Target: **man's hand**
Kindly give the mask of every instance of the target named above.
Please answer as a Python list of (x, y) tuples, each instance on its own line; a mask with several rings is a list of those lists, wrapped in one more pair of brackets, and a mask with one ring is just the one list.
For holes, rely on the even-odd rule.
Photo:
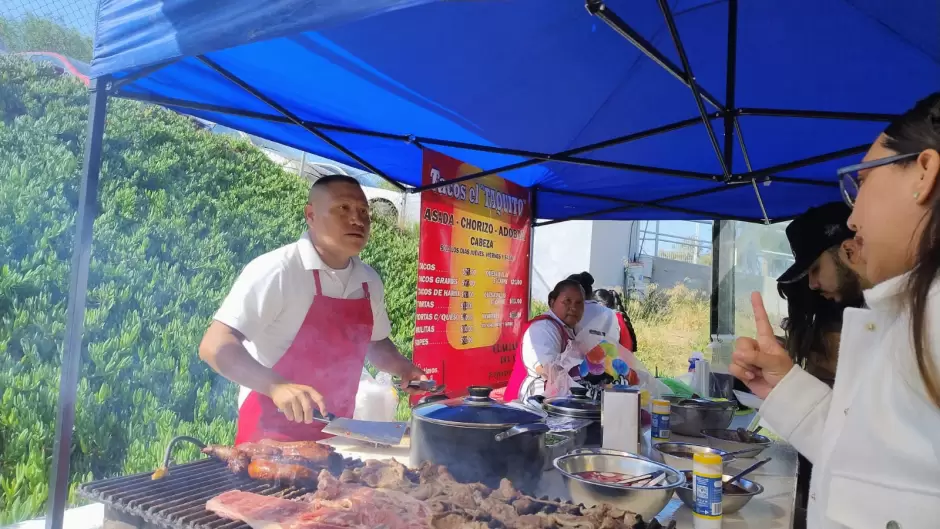
[(750, 390), (761, 399), (765, 399), (794, 365), (787, 352), (778, 342), (764, 307), (761, 295), (755, 291), (751, 297), (757, 332), (757, 340), (744, 337), (737, 339), (732, 357), (732, 363), (729, 368), (730, 373), (745, 383)]
[(314, 410), (318, 410), (322, 417), (327, 417), (327, 409), (323, 396), (313, 388), (309, 386), (287, 382), (272, 384), (268, 394), (281, 412), (285, 415), (287, 419), (294, 422), (310, 424), (314, 421)]
[(408, 387), (411, 382), (425, 381), (429, 380), (425, 372), (416, 366), (412, 366), (411, 371), (401, 376), (401, 381), (400, 386), (402, 390), (410, 394), (427, 393), (424, 390)]

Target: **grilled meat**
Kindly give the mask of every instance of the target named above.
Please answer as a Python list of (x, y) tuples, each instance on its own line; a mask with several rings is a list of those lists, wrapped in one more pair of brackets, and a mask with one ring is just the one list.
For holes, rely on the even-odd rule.
[[(307, 466), (283, 455), (275, 458), (254, 458), (249, 466), (249, 474), (252, 478), (310, 482), (317, 481), (317, 492), (297, 498), (292, 502), (311, 508), (297, 518), (288, 515), (280, 524), (286, 529), (320, 529), (324, 527), (365, 529), (380, 524), (410, 529), (416, 527), (435, 529), (467, 528), (544, 529), (631, 529), (634, 525), (634, 514), (605, 505), (588, 508), (568, 502), (532, 498), (514, 489), (508, 480), (503, 480), (498, 489), (491, 489), (480, 483), (460, 483), (442, 466), (425, 463), (417, 470), (411, 470), (394, 461), (368, 461), (359, 468), (346, 468), (339, 477), (321, 469), (318, 474)], [(244, 519), (242, 509), (236, 509), (225, 516), (235, 519)], [(270, 503), (272, 508), (292, 511), (279, 501)], [(213, 503), (220, 515), (226, 511)]]
[[(274, 471), (274, 464), (305, 467), (311, 471), (313, 476), (321, 469), (326, 468), (338, 476), (343, 470), (343, 458), (331, 447), (317, 444), (313, 442), (304, 442), (282, 443), (271, 440), (263, 440), (256, 443), (243, 443), (235, 447), (220, 445), (208, 445), (202, 452), (227, 463), (234, 474), (241, 474), (248, 472), (253, 479), (277, 479), (258, 477), (263, 475), (290, 474), (290, 470)], [(250, 467), (252, 462), (257, 460), (262, 462), (255, 467), (253, 475)]]
[(315, 482), (318, 472), (306, 466), (300, 464), (287, 462), (283, 460), (273, 459), (253, 458), (247, 468), (249, 476), (253, 479), (286, 481), (291, 483), (304, 482)]

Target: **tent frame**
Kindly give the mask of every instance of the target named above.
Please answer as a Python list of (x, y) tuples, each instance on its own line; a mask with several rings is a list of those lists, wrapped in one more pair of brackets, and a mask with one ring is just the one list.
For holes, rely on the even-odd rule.
[[(356, 128), (304, 120), (202, 54), (198, 60), (273, 109), (275, 115), (122, 91), (124, 87), (177, 61), (158, 63), (119, 80), (106, 75), (91, 80), (88, 124), (78, 203), (67, 312), (66, 339), (60, 383), (46, 529), (62, 529), (69, 490), (69, 469), (78, 382), (81, 370), (82, 344), (88, 277), (92, 247), (92, 226), (97, 213), (97, 195), (108, 97), (114, 96), (186, 110), (199, 110), (298, 125), (405, 192), (418, 193), (447, 185), (541, 164), (548, 161), (711, 181), (717, 184), (714, 188), (647, 201), (633, 201), (536, 185), (532, 187), (533, 228), (575, 219), (586, 219), (642, 207), (719, 219), (712, 227), (713, 258), (710, 331), (714, 334), (733, 334), (733, 319), (722, 315), (733, 314), (733, 275), (726, 273), (733, 269), (733, 237), (720, 235), (729, 228), (728, 220), (755, 221), (751, 219), (670, 206), (670, 202), (722, 191), (733, 185), (751, 184), (762, 209), (764, 224), (789, 219), (768, 217), (757, 184), (774, 181), (835, 188), (835, 183), (776, 174), (864, 152), (869, 145), (861, 145), (757, 170), (752, 169), (739, 122), (740, 116), (756, 116), (886, 122), (897, 116), (889, 114), (735, 107), (736, 46), (739, 0), (728, 0), (727, 82), (724, 103), (695, 82), (668, 0), (657, 0), (682, 64), (676, 65), (600, 0), (586, 0), (586, 9), (691, 90), (699, 116), (556, 153), (547, 153)], [(436, 184), (407, 188), (328, 136), (324, 130), (406, 142), (422, 149), (427, 145), (523, 157), (527, 159)], [(711, 174), (617, 162), (577, 156), (582, 154), (703, 123), (723, 173)], [(534, 206), (540, 193), (604, 200), (616, 205), (595, 211), (536, 223)], [(732, 172), (734, 135), (737, 139), (748, 171), (737, 175)], [(724, 137), (721, 145), (710, 124), (717, 119), (723, 120)], [(717, 109), (708, 113), (706, 103)]]

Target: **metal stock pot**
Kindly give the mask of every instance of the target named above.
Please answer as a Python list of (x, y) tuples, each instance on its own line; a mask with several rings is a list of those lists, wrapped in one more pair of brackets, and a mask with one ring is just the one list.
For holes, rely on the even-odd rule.
[(479, 386), (469, 387), (469, 396), (452, 399), (429, 399), (415, 407), (412, 414), (410, 460), (411, 467), (416, 467), (425, 461), (446, 466), (456, 480), (463, 482), (480, 482), (492, 488), (497, 488), (502, 477), (509, 479), (517, 489), (532, 493), (541, 476), (547, 451), (544, 434), (550, 429), (538, 414), (520, 407), (499, 403), (489, 397), (492, 388)]

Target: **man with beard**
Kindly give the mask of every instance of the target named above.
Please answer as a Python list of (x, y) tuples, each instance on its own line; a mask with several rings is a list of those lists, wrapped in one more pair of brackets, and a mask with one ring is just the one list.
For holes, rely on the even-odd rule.
[(842, 202), (834, 202), (811, 208), (791, 222), (785, 230), (796, 262), (778, 278), (778, 283), (791, 284), (806, 278), (810, 289), (817, 292), (825, 299), (848, 306), (860, 306), (863, 300), (862, 291), (872, 286), (863, 275), (864, 269), (859, 246), (846, 222), (852, 210)]
[[(872, 286), (863, 274), (864, 268), (859, 244), (846, 224), (852, 210), (842, 201), (811, 208), (791, 222), (786, 232), (795, 260), (794, 264), (778, 278), (778, 292), (788, 303), (788, 317), (783, 325), (786, 333), (785, 345), (792, 359), (809, 373), (831, 386), (834, 382), (842, 323), (842, 313), (846, 307), (860, 307), (863, 303), (863, 290)], [(797, 493), (797, 506), (805, 510), (812, 466), (801, 454), (799, 458)]]

